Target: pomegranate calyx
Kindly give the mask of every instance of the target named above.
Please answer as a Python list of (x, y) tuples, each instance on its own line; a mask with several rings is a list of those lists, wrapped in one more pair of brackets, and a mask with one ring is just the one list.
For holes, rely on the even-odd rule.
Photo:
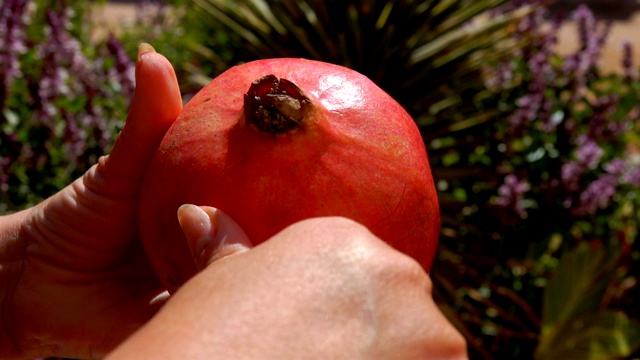
[(244, 96), (244, 112), (246, 124), (251, 124), (261, 131), (270, 134), (281, 134), (299, 127), (304, 121), (306, 112), (312, 102), (309, 99), (297, 85), (286, 79), (279, 79), (273, 75), (267, 75), (263, 77), (253, 81), (248, 91)]

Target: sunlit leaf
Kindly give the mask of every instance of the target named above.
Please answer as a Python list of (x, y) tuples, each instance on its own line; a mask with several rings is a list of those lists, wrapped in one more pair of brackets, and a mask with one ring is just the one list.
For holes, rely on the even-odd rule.
[(553, 342), (549, 343), (547, 338), (543, 332), (540, 345), (536, 353), (536, 359), (573, 359), (596, 360), (606, 360), (627, 357), (640, 347), (640, 323), (630, 320), (625, 313), (603, 310), (584, 314), (571, 319), (564, 323), (562, 327), (562, 332), (557, 334)]
[(550, 281), (545, 294), (543, 313), (543, 333), (545, 333), (545, 328), (566, 322), (569, 318), (597, 310), (599, 304), (606, 289), (609, 285), (614, 272), (614, 268), (619, 257), (611, 250), (604, 247), (594, 247), (584, 244), (574, 250), (563, 255), (555, 274)]
[(609, 359), (627, 355), (640, 346), (640, 324), (633, 322), (623, 313), (599, 309), (603, 296), (612, 279), (619, 256), (618, 252), (604, 247), (593, 247), (585, 244), (572, 251), (565, 253), (561, 258), (555, 274), (548, 283), (544, 298), (542, 322), (542, 332), (536, 354), (537, 359)]

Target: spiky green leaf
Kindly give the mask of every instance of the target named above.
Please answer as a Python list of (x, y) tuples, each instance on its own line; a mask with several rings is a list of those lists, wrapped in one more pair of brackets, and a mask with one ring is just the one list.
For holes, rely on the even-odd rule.
[(594, 247), (584, 244), (562, 256), (555, 275), (549, 282), (544, 297), (544, 302), (540, 342), (536, 352), (536, 358), (541, 359), (559, 358), (574, 359), (609, 359), (627, 356), (640, 346), (640, 324), (631, 321), (624, 313), (599, 309), (604, 294), (614, 275), (619, 255), (617, 250), (611, 250), (604, 247)]

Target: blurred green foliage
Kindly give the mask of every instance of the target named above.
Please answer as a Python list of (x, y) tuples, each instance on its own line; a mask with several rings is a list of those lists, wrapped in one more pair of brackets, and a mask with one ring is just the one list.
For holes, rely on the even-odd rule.
[(565, 359), (610, 359), (628, 356), (632, 350), (640, 346), (640, 324), (631, 320), (623, 312), (601, 308), (611, 284), (614, 280), (621, 256), (619, 248), (611, 246), (591, 246), (583, 242), (574, 249), (563, 254), (560, 258), (556, 272), (547, 285), (544, 300), (540, 343), (536, 351), (536, 359), (560, 358)]

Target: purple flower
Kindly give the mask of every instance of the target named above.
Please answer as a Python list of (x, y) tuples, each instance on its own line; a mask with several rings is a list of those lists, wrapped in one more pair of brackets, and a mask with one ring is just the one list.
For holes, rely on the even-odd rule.
[(586, 91), (587, 81), (597, 67), (600, 59), (602, 48), (610, 31), (611, 22), (607, 22), (601, 27), (602, 22), (597, 21), (592, 11), (585, 5), (581, 5), (572, 13), (572, 19), (578, 24), (578, 28), (580, 43), (580, 48), (573, 54), (565, 59), (563, 66), (563, 76), (573, 80), (574, 84), (573, 94), (570, 101), (578, 101)]
[(563, 183), (568, 190), (572, 192), (578, 190), (579, 186), (579, 181), (585, 171), (585, 167), (580, 163), (576, 161), (570, 161), (562, 165), (561, 170), (561, 178)]
[(514, 75), (515, 65), (514, 61), (504, 61), (506, 62), (499, 63), (491, 74), (487, 76), (485, 81), (488, 88), (498, 90), (508, 88), (512, 83), (514, 79)]
[[(27, 51), (26, 40), (26, 26), (28, 22), (27, 11), (31, 5), (31, 1), (19, 0), (3, 0), (0, 4), (0, 85), (7, 89), (11, 86), (13, 80), (21, 76), (21, 71), (18, 56)], [(4, 103), (4, 99), (0, 99), (0, 105)]]
[[(545, 90), (556, 80), (556, 72), (550, 59), (553, 57), (553, 47), (557, 41), (555, 29), (551, 29), (537, 38), (536, 49), (533, 53), (527, 55), (527, 65), (530, 76), (528, 87), (530, 93), (518, 99), (517, 104), (519, 108), (511, 119), (511, 124), (516, 127), (521, 126), (525, 126), (529, 123), (535, 120), (539, 120), (541, 129), (548, 132), (555, 129), (555, 125), (551, 120), (551, 113), (553, 109), (553, 103), (545, 94)], [(538, 23), (543, 24), (540, 20)]]
[(56, 99), (60, 97), (71, 98), (79, 96), (91, 96), (92, 92), (86, 85), (95, 82), (95, 76), (92, 72), (88, 60), (81, 51), (80, 43), (69, 32), (73, 11), (62, 11), (56, 12), (50, 9), (46, 13), (46, 23), (45, 32), (47, 36), (45, 41), (37, 45), (37, 54), (45, 63), (39, 82), (38, 91), (38, 101), (40, 108), (37, 112), (42, 123), (50, 127), (54, 132), (56, 118), (60, 113), (54, 104)]
[(631, 42), (626, 39), (623, 43), (623, 50), (622, 65), (625, 76), (627, 80), (631, 81), (637, 79), (638, 74), (633, 64), (634, 63), (633, 48)]
[(613, 175), (618, 176), (622, 175), (625, 171), (627, 166), (627, 160), (623, 159), (618, 158), (620, 159), (615, 159), (603, 165), (604, 170), (608, 173)]
[(626, 131), (627, 131), (630, 125), (630, 119), (626, 118), (619, 121), (614, 120), (614, 115), (620, 103), (619, 95), (613, 94), (612, 95), (602, 96), (596, 99), (592, 103), (592, 109), (593, 113), (588, 120), (588, 130), (587, 137), (594, 139), (616, 138)]
[(592, 170), (596, 168), (599, 164), (602, 157), (604, 153), (603, 149), (598, 146), (593, 140), (587, 138), (580, 146), (576, 151), (576, 156), (579, 162), (588, 168)]
[(0, 192), (6, 192), (9, 190), (9, 186), (8, 182), (9, 178), (9, 175), (11, 171), (10, 164), (11, 166), (11, 159), (8, 157), (4, 157), (0, 156)]
[(530, 189), (529, 183), (525, 180), (519, 180), (514, 174), (510, 174), (505, 177), (504, 182), (498, 189), (498, 196), (494, 202), (496, 205), (513, 210), (516, 214), (522, 218), (526, 218), (527, 214), (524, 198), (524, 193)]
[(549, 104), (547, 100), (542, 92), (534, 92), (520, 97), (516, 102), (518, 109), (511, 115), (509, 119), (512, 129), (516, 130), (525, 127), (529, 126), (532, 122), (545, 116), (549, 112), (545, 111)]
[(618, 184), (618, 180), (617, 176), (610, 174), (605, 174), (594, 181), (580, 194), (578, 206), (573, 209), (574, 214), (579, 215), (594, 215), (598, 209), (606, 208), (611, 202), (616, 192), (616, 188)]
[[(111, 130), (108, 118), (101, 113), (101, 104), (95, 99), (112, 97), (114, 88), (126, 99), (132, 98), (135, 85), (134, 80), (135, 64), (127, 56), (121, 44), (113, 38), (108, 39), (106, 47), (106, 55), (114, 59), (114, 65), (108, 69), (104, 69), (104, 62), (99, 58), (93, 62), (83, 53), (81, 42), (71, 34), (72, 17), (77, 15), (68, 7), (57, 11), (50, 9), (46, 11), (45, 41), (37, 45), (36, 55), (45, 62), (38, 83), (37, 120), (49, 127), (56, 136), (62, 138), (70, 161), (77, 161), (90, 148), (97, 148), (105, 152), (111, 142)], [(68, 109), (61, 105), (59, 99), (76, 99), (84, 107), (80, 109)], [(65, 127), (57, 126), (60, 121)]]
[(67, 141), (65, 147), (73, 159), (78, 158), (82, 153), (84, 149), (84, 143), (81, 132), (75, 120), (69, 112), (65, 112), (63, 117), (65, 121), (64, 134)]
[(573, 13), (573, 19), (578, 25), (581, 49), (575, 55), (577, 61), (574, 65), (578, 66), (573, 70), (585, 75), (597, 66), (601, 53), (601, 49), (605, 42), (610, 30), (611, 23), (607, 22), (601, 27), (589, 7), (585, 5), (580, 5)]
[(640, 165), (636, 165), (636, 166), (627, 171), (622, 175), (621, 179), (621, 183), (630, 185), (635, 186), (640, 186)]
[(108, 75), (115, 84), (120, 84), (121, 94), (126, 98), (131, 98), (135, 88), (135, 64), (128, 56), (122, 44), (111, 35), (107, 41), (107, 48), (110, 54), (115, 58), (115, 66), (110, 70)]

